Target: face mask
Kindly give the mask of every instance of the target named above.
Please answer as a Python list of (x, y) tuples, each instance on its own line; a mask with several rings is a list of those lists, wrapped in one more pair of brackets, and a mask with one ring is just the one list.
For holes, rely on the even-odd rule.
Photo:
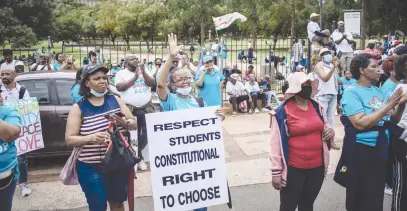
[(304, 99), (310, 99), (311, 97), (312, 91), (312, 87), (310, 86), (303, 86), (301, 91), (296, 94), (295, 95), (300, 97)]
[(188, 87), (186, 88), (178, 88), (177, 87), (176, 92), (181, 95), (186, 96), (190, 94), (192, 90), (192, 87)]
[(333, 56), (330, 54), (328, 54), (324, 56), (323, 59), (326, 63), (331, 63), (333, 59)]
[(90, 93), (96, 97), (99, 97), (97, 98), (102, 97), (109, 91), (106, 89), (105, 92), (101, 93), (99, 93), (94, 90), (90, 88)]

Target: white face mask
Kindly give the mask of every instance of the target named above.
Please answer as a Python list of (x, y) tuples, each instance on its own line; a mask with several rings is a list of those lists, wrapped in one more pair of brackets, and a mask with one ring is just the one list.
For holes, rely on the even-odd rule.
[(99, 93), (94, 90), (90, 88), (90, 93), (96, 97), (99, 97), (97, 98), (102, 97), (108, 92), (107, 88), (104, 93)]
[(191, 93), (192, 89), (192, 87), (187, 87), (185, 88), (176, 88), (176, 92), (181, 95), (186, 96), (187, 96)]

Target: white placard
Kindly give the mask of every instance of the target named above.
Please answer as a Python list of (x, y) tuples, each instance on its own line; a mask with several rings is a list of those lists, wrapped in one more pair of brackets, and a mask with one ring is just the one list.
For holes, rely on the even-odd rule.
[(345, 11), (344, 14), (345, 32), (350, 33), (353, 35), (361, 36), (361, 12), (359, 11)]
[(42, 129), (38, 102), (36, 98), (26, 98), (28, 99), (12, 100), (6, 100), (3, 102), (5, 106), (15, 108), (21, 117), (22, 124), (20, 136), (15, 140), (15, 144), (17, 148), (17, 155), (24, 154), (36, 150), (44, 148), (44, 143), (42, 133)]
[(229, 198), (228, 194), (224, 150), (223, 135), (221, 122), (215, 114), (216, 107), (208, 107), (204, 108), (200, 108), (176, 111), (146, 114), (147, 132), (149, 143), (149, 151), (154, 207), (154, 211), (180, 211), (189, 210), (221, 204), (226, 204)]

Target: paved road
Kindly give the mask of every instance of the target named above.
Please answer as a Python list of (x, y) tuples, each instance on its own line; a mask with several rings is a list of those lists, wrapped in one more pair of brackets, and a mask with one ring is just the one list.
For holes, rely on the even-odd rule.
[[(232, 199), (233, 201), (234, 211), (277, 211), (279, 206), (279, 192), (274, 190), (271, 184), (257, 184), (255, 185), (243, 186), (231, 188)], [(345, 206), (345, 189), (333, 182), (333, 175), (328, 175), (320, 193), (315, 203), (314, 210), (317, 211), (346, 211)], [(136, 198), (135, 203), (135, 211), (153, 211), (153, 202), (151, 197), (145, 197), (141, 198)], [(391, 198), (389, 195), (385, 195), (384, 211), (390, 211), (391, 202)], [(209, 211), (225, 211), (229, 210), (226, 204), (209, 208)], [(80, 209), (70, 210), (72, 211), (84, 211), (88, 208), (82, 208)]]

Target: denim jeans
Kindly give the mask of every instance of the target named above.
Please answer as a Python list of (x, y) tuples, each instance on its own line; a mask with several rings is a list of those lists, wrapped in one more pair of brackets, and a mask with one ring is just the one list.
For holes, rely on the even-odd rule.
[(323, 95), (317, 96), (317, 100), (322, 106), (323, 107), (322, 111), (323, 113), (326, 117), (328, 121), (331, 128), (335, 127), (334, 126), (334, 114), (336, 110), (337, 104), (337, 95), (334, 95), (331, 94), (327, 95)]
[(19, 183), (19, 184), (23, 184), (27, 183), (28, 179), (28, 165), (27, 154), (23, 154), (19, 156), (18, 157), (18, 163), (20, 172)]
[(194, 209), (193, 211), (207, 211), (207, 210), (206, 206), (205, 208)]
[[(17, 181), (13, 179), (9, 185), (3, 189), (0, 190), (0, 200), (1, 198), (0, 206), (0, 210), (3, 211), (11, 211), (13, 199), (14, 194), (16, 186), (16, 183)], [(10, 181), (9, 179), (8, 181)]]
[(274, 92), (268, 91), (270, 92), (266, 92), (267, 98), (267, 106), (271, 106), (271, 99), (274, 99), (275, 103), (277, 103), (277, 105), (280, 105), (281, 103), (278, 98), (276, 94)]

